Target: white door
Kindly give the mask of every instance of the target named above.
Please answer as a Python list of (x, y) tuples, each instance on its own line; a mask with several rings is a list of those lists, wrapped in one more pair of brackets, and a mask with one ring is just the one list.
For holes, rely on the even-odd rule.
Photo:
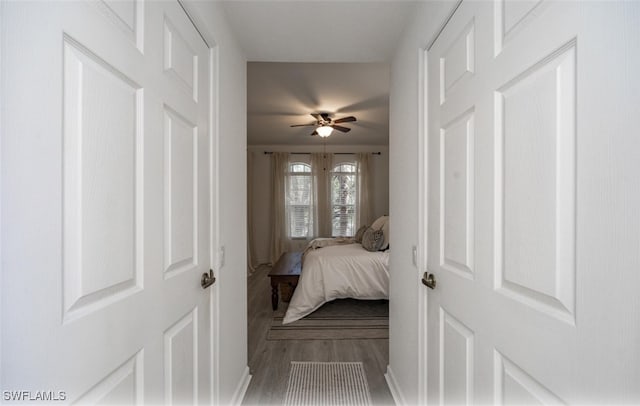
[(428, 206), (428, 269), (436, 278), (435, 290), (425, 289), (428, 299), (427, 388), (430, 403), (527, 403), (640, 403), (640, 270), (640, 143), (637, 121), (640, 111), (640, 2), (484, 2), (464, 1), (428, 52)]
[(210, 270), (209, 167), (209, 54), (206, 46), (177, 2), (103, 1), (86, 2), (4, 2), (2, 12), (3, 65), (2, 168), (2, 391), (31, 391), (27, 396), (63, 396), (67, 402), (96, 403), (208, 403), (211, 397), (211, 289), (200, 288), (201, 274)]

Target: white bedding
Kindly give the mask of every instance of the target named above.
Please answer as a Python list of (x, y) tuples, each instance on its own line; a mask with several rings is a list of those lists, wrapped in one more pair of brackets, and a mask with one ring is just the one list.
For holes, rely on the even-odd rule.
[(305, 259), (299, 281), (283, 320), (283, 324), (290, 323), (308, 315), (325, 303), (335, 299), (344, 298), (369, 299), (388, 299), (389, 291), (389, 252), (370, 252), (362, 248), (361, 244), (350, 244), (325, 247), (308, 252)]

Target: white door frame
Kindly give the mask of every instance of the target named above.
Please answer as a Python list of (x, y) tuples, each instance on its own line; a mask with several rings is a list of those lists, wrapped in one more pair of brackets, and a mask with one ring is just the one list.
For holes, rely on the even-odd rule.
[(219, 202), (220, 192), (218, 176), (219, 172), (219, 80), (219, 46), (212, 33), (205, 29), (206, 25), (200, 15), (193, 8), (191, 2), (183, 0), (177, 0), (187, 16), (209, 49), (209, 127), (209, 180), (210, 222), (209, 226), (210, 238), (210, 267), (218, 280), (208, 291), (209, 296), (210, 312), (210, 361), (209, 359), (211, 381), (210, 386), (210, 397), (212, 404), (220, 404), (219, 379), (220, 375), (219, 352), (219, 319), (219, 300), (220, 268), (223, 266), (220, 247), (220, 221)]
[[(210, 81), (210, 104), (210, 127), (209, 131), (210, 161), (210, 245), (211, 269), (220, 276), (220, 269), (223, 265), (220, 256), (220, 250), (215, 247), (220, 247), (220, 226), (219, 203), (220, 191), (218, 178), (219, 174), (219, 59), (219, 49), (217, 45), (210, 47)], [(219, 404), (219, 331), (219, 311), (220, 307), (218, 290), (219, 282), (210, 290), (210, 330), (211, 344), (210, 357), (211, 377), (212, 381), (210, 387), (212, 392), (210, 398), (213, 404)]]
[(464, 0), (457, 0), (447, 15), (426, 45), (418, 49), (418, 194), (418, 236), (416, 258), (418, 298), (418, 404), (427, 404), (428, 394), (428, 378), (427, 374), (428, 356), (428, 325), (427, 321), (428, 309), (428, 290), (421, 282), (423, 275), (427, 271), (428, 223), (428, 143), (428, 92), (429, 86), (428, 79), (428, 62), (431, 48), (461, 4)]
[[(0, 321), (2, 318), (3, 310), (2, 305), (3, 301), (2, 296), (3, 289), (2, 284), (2, 276), (4, 273), (2, 266), (2, 237), (4, 228), (2, 226), (2, 213), (3, 191), (3, 186), (2, 182), (3, 176), (2, 166), (3, 168), (2, 155), (2, 136), (4, 133), (4, 128), (3, 115), (0, 113)], [(3, 69), (4, 65), (3, 52), (4, 47), (0, 46), (0, 106), (4, 106), (5, 100), (3, 82)], [(2, 365), (2, 343), (3, 331), (2, 322), (0, 322), (0, 365)], [(4, 21), (4, 2), (0, 2), (0, 21)], [(4, 389), (4, 384), (2, 380), (2, 376), (0, 374), (0, 387)], [(0, 29), (0, 44), (3, 44), (2, 32)]]
[(418, 53), (418, 78), (418, 155), (418, 245), (416, 263), (417, 272), (418, 302), (418, 404), (427, 404), (427, 353), (427, 339), (428, 335), (427, 326), (428, 303), (426, 290), (421, 282), (422, 274), (427, 271), (428, 217), (428, 189), (427, 185), (428, 175), (428, 162), (427, 121), (428, 101), (427, 64), (428, 52), (426, 48), (419, 48)]

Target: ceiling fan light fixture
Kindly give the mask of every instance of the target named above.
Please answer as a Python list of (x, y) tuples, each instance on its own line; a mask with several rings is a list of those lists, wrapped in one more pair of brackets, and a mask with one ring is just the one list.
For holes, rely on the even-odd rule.
[(331, 134), (333, 130), (333, 128), (329, 126), (321, 126), (317, 128), (316, 131), (320, 137), (329, 137)]

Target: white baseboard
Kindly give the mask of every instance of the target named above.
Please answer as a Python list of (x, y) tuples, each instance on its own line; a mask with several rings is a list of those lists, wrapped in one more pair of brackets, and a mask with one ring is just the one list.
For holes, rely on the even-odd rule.
[(385, 374), (385, 379), (389, 388), (394, 401), (396, 405), (405, 405), (407, 404), (393, 372), (390, 365), (387, 366), (387, 371)]
[(243, 400), (252, 377), (248, 365), (245, 369), (241, 378), (232, 397), (231, 404), (234, 405), (240, 405)]

